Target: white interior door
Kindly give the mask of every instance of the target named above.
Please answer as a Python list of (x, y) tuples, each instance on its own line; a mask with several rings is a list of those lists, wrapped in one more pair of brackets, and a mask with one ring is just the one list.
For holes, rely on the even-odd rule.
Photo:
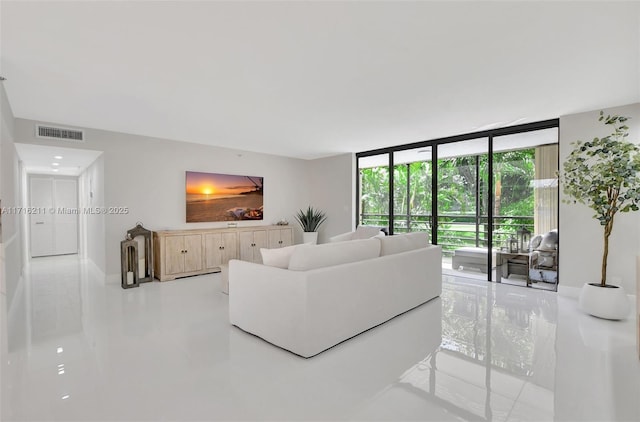
[(66, 254), (74, 254), (78, 252), (78, 190), (77, 179), (67, 178), (55, 178), (51, 176), (30, 176), (30, 208), (39, 212), (30, 216), (30, 224), (31, 256), (35, 257)]
[(32, 176), (30, 179), (30, 208), (42, 211), (30, 215), (30, 230), (31, 256), (35, 257), (53, 255), (55, 250), (54, 245), (54, 235), (53, 216), (48, 210), (53, 207), (53, 185), (51, 177), (42, 177)]

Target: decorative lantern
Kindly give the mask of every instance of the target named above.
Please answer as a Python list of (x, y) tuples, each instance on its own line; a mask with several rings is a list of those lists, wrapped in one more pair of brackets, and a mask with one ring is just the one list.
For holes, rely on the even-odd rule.
[(518, 248), (519, 252), (524, 253), (528, 252), (528, 250), (531, 238), (531, 232), (528, 230), (523, 226), (517, 231), (518, 244)]
[(139, 287), (138, 269), (138, 242), (129, 237), (125, 240), (121, 241), (121, 284), (122, 288), (126, 289), (134, 287)]
[(152, 232), (143, 227), (142, 223), (137, 222), (135, 227), (127, 231), (127, 238), (138, 242), (138, 256), (137, 261), (138, 268), (139, 282), (142, 283), (153, 281), (154, 276), (153, 267)]
[(517, 253), (518, 251), (518, 240), (512, 235), (511, 235), (507, 242), (508, 246), (507, 250), (508, 248), (509, 253)]

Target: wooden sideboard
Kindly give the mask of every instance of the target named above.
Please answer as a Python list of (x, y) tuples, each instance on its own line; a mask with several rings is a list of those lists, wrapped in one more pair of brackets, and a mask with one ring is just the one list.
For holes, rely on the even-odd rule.
[(154, 231), (153, 235), (154, 249), (154, 267), (155, 277), (161, 281), (173, 280), (177, 278), (219, 271), (221, 265), (227, 264), (230, 259), (240, 259), (253, 262), (262, 263), (260, 248), (278, 248), (293, 245), (293, 229), (288, 226), (253, 226), (251, 227)]

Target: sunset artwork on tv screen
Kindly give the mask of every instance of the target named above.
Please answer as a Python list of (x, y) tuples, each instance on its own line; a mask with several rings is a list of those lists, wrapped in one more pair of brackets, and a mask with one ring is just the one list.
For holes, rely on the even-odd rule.
[(236, 221), (241, 220), (263, 220), (263, 178), (261, 177), (196, 172), (186, 171), (186, 223), (197, 222)]

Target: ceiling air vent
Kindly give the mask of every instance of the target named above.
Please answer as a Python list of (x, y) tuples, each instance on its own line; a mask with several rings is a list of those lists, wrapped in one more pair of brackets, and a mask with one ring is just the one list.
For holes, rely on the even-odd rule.
[(36, 125), (36, 131), (37, 137), (41, 138), (54, 139), (77, 142), (84, 142), (84, 132), (80, 130), (65, 128), (40, 125)]

